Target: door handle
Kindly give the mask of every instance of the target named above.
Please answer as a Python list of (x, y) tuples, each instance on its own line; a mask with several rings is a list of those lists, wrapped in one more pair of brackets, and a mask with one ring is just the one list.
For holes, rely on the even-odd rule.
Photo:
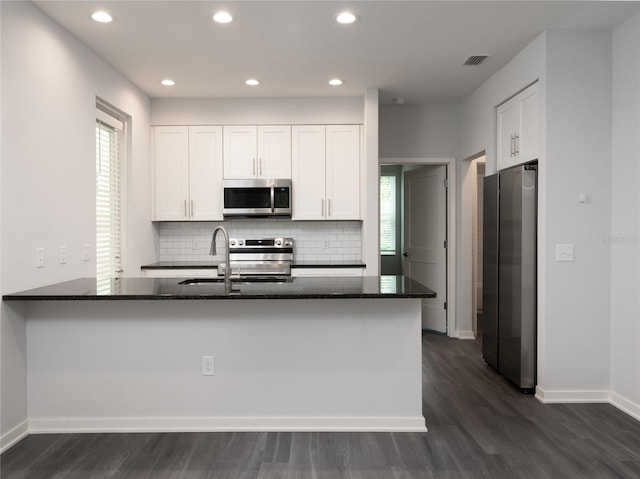
[(408, 257), (408, 253), (407, 252), (403, 252), (402, 255), (404, 257)]

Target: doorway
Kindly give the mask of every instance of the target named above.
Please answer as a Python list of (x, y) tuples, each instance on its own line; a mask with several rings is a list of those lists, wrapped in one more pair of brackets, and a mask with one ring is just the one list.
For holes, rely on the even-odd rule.
[(404, 274), (422, 283), (436, 291), (437, 297), (422, 301), (422, 329), (457, 337), (452, 304), (454, 300), (454, 276), (455, 261), (453, 224), (455, 208), (448, 178), (455, 169), (455, 161), (446, 159), (396, 159), (393, 164), (382, 164), (380, 171), (380, 274)]
[(482, 314), (483, 282), (483, 215), (484, 181), (486, 161), (486, 157), (482, 156), (472, 160), (472, 173), (475, 179), (474, 186), (474, 197), (472, 224), (472, 245), (473, 271), (472, 276), (474, 280), (472, 292), (473, 296), (472, 305), (472, 328), (475, 336), (477, 337), (481, 324), (479, 320)]

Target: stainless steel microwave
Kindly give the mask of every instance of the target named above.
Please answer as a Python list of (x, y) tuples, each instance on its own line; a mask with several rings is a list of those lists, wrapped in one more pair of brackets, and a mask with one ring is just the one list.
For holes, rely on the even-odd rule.
[(292, 183), (290, 179), (245, 179), (241, 180), (223, 180), (223, 216), (291, 216), (291, 191)]

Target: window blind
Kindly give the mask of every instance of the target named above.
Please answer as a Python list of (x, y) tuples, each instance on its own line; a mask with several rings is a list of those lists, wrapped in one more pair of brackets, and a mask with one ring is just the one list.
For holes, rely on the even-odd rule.
[(98, 281), (98, 289), (111, 283), (110, 279), (118, 276), (122, 273), (121, 250), (121, 207), (120, 184), (120, 140), (123, 124), (103, 111), (97, 109), (96, 130), (96, 277)]
[(396, 239), (396, 176), (380, 176), (380, 252), (384, 255), (396, 255)]

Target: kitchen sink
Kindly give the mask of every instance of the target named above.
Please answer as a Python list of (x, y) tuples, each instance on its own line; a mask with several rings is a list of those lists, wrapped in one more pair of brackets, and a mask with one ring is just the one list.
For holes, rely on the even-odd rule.
[[(289, 276), (260, 276), (257, 275), (253, 276), (237, 276), (231, 277), (231, 283), (284, 283), (291, 282), (292, 278)], [(224, 277), (208, 277), (206, 278), (192, 278), (181, 281), (177, 284), (184, 285), (201, 285), (215, 283), (224, 283)]]

